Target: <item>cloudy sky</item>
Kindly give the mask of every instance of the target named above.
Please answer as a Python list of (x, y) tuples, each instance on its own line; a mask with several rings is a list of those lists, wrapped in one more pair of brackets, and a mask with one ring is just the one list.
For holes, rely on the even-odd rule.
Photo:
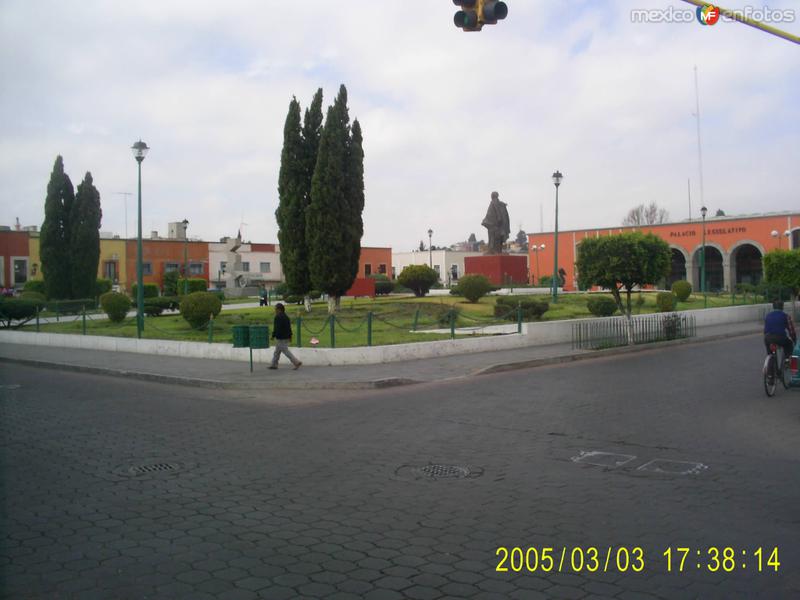
[[(451, 23), (455, 8), (450, 0), (391, 1), (157, 0), (118, 2), (107, 0), (0, 0), (0, 224), (42, 225), (46, 185), (56, 155), (60, 154), (75, 185), (90, 170), (103, 199), (103, 230), (125, 235), (136, 234), (136, 164), (128, 147), (140, 137), (152, 148), (143, 165), (143, 229), (165, 232), (168, 221), (190, 220), (189, 235), (211, 240), (236, 233), (241, 224), (246, 240), (276, 242), (277, 178), (286, 110), (294, 94), (305, 108), (319, 86), (330, 104), (341, 82), (348, 87), (350, 115), (359, 119), (364, 131), (366, 197), (364, 245), (411, 249), (433, 228), (435, 245), (448, 245), (485, 232), (480, 224), (493, 189), (507, 202), (513, 228), (553, 230), (554, 189), (549, 176), (558, 168), (566, 175), (560, 191), (561, 229), (618, 225), (633, 205), (656, 200), (675, 220), (689, 218), (687, 179), (691, 179), (693, 212), (699, 213), (700, 194), (695, 113), (694, 65), (699, 69), (705, 205), (734, 214), (800, 209), (800, 46), (736, 23), (633, 23), (631, 9), (694, 10), (680, 0), (508, 0), (509, 18), (478, 33), (463, 33)], [(795, 21), (777, 26), (800, 34), (800, 7), (795, 0), (770, 0), (769, 9), (796, 9)], [(765, 4), (726, 0), (726, 8), (761, 7)]]

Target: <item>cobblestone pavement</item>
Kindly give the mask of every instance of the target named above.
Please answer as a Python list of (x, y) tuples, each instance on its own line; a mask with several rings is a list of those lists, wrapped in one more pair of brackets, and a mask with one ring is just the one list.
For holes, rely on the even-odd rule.
[[(766, 400), (759, 379), (762, 348), (749, 337), (443, 383), (367, 392), (212, 391), (0, 363), (0, 498), (0, 597), (101, 599), (188, 598), (490, 599), (587, 598), (787, 598), (800, 595), (800, 533), (797, 443), (800, 420), (800, 392), (788, 391)], [(713, 563), (711, 547), (733, 547), (732, 573), (712, 572), (696, 567)], [(529, 549), (527, 566), (515, 552), (502, 564), (511, 570), (497, 573), (499, 547)], [(672, 570), (678, 572), (679, 547), (691, 548), (682, 572), (668, 573), (664, 551), (673, 547)], [(777, 573), (766, 564), (776, 546), (780, 565)], [(760, 572), (754, 551), (763, 547)]]

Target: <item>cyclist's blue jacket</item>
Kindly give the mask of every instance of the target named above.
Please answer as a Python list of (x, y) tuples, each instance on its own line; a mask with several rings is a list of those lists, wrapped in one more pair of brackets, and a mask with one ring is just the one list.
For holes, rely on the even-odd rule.
[(788, 336), (792, 338), (795, 338), (794, 328), (787, 314), (782, 311), (774, 310), (766, 315), (764, 327), (764, 334), (769, 335)]

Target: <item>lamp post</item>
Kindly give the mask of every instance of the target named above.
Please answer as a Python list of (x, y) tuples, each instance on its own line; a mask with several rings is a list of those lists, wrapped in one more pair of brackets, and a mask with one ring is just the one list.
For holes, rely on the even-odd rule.
[(429, 229), (427, 233), (428, 233), (429, 237), (429, 265), (431, 269), (433, 268), (432, 261), (432, 233), (433, 233), (432, 229)]
[[(777, 240), (779, 249), (782, 249), (782, 238), (781, 234), (776, 230), (771, 231), (771, 237), (778, 239)], [(783, 233), (783, 236), (787, 237), (787, 245), (788, 243), (788, 239), (791, 233), (788, 230)]]
[(704, 205), (701, 209), (702, 223), (702, 245), (701, 262), (700, 266), (701, 270), (701, 287), (704, 297), (704, 308), (707, 308), (706, 271), (705, 266), (705, 257), (706, 253), (705, 238), (706, 233), (705, 220), (707, 213), (707, 209)]
[(137, 246), (137, 337), (141, 339), (144, 326), (144, 322), (143, 303), (144, 299), (143, 286), (143, 263), (142, 240), (142, 220), (141, 183), (141, 164), (150, 148), (143, 141), (139, 140), (131, 147), (134, 156), (138, 164), (138, 223)]
[(552, 299), (554, 303), (557, 302), (558, 283), (559, 279), (558, 272), (558, 195), (559, 187), (563, 178), (563, 176), (558, 170), (553, 173), (552, 178), (556, 190), (555, 203), (555, 222), (554, 245), (554, 265), (552, 285)]
[(182, 222), (183, 227), (184, 241), (184, 295), (188, 295), (188, 274), (189, 276), (188, 267), (188, 243), (187, 230), (189, 222), (186, 218)]

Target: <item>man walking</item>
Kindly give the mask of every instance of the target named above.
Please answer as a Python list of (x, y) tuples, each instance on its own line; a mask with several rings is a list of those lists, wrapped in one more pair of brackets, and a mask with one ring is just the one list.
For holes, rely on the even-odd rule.
[(275, 306), (275, 314), (272, 337), (275, 341), (275, 349), (271, 364), (269, 368), (273, 370), (279, 368), (277, 367), (281, 353), (285, 354), (288, 359), (293, 363), (295, 371), (303, 364), (289, 351), (289, 344), (292, 338), (292, 331), (290, 318), (286, 315), (284, 305), (278, 302)]

